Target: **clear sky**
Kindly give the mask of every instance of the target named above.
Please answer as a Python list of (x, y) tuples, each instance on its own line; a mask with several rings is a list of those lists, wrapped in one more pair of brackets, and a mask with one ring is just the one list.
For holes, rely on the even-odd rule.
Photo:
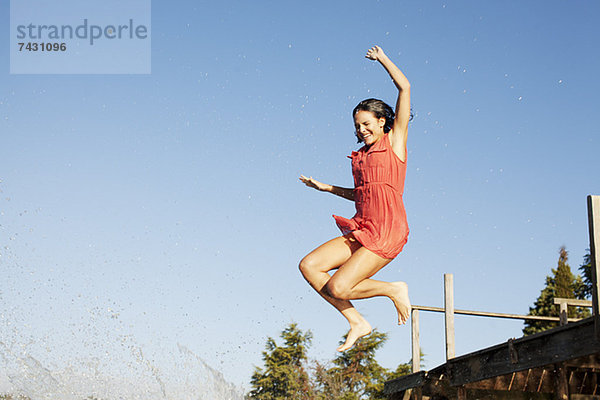
[[(415, 119), (410, 123), (405, 201), (411, 234), (402, 254), (378, 275), (382, 280), (406, 280), (415, 305), (443, 305), (443, 273), (454, 273), (456, 308), (525, 314), (541, 291), (546, 276), (556, 265), (560, 246), (566, 245), (572, 270), (576, 272), (588, 247), (586, 194), (600, 194), (600, 144), (598, 122), (600, 5), (597, 1), (454, 1), (152, 2), (152, 72), (148, 75), (9, 75), (9, 46), (6, 28), (0, 46), (0, 332), (6, 346), (26, 350), (50, 370), (63, 368), (74, 360), (103, 359), (108, 364), (127, 345), (155, 354), (183, 346), (223, 373), (227, 380), (247, 388), (254, 365), (260, 365), (266, 337), (275, 337), (291, 321), (314, 334), (310, 357), (330, 360), (347, 327), (341, 317), (309, 288), (297, 270), (298, 261), (313, 248), (339, 233), (330, 214), (353, 216), (353, 203), (307, 188), (297, 180), (300, 173), (341, 186), (352, 186), (348, 154), (357, 148), (350, 111), (362, 99), (375, 96), (393, 104), (397, 92), (382, 67), (363, 58), (368, 48), (378, 43), (410, 79)], [(390, 335), (377, 360), (389, 369), (410, 359), (410, 327), (396, 327), (396, 315), (390, 300), (378, 299), (356, 302), (371, 324)], [(457, 355), (521, 336), (522, 322), (456, 317)], [(442, 315), (421, 314), (421, 340), (427, 369), (444, 363)], [(1, 0), (2, 26), (9, 26), (9, 1)], [(155, 366), (164, 376), (170, 372), (155, 359)]]

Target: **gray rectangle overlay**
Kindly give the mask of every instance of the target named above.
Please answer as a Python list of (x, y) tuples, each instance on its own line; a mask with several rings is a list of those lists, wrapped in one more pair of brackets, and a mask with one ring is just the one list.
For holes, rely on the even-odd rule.
[(10, 9), (10, 74), (151, 74), (151, 0), (130, 0), (126, 2), (114, 0), (64, 0), (52, 2), (41, 0), (11, 0)]

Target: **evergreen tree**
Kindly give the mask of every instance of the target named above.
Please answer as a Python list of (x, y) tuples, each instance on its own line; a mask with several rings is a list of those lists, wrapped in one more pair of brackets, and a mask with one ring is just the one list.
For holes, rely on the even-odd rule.
[[(554, 297), (564, 298), (585, 299), (585, 285), (580, 275), (574, 276), (568, 264), (568, 254), (565, 248), (560, 247), (558, 265), (556, 269), (551, 269), (553, 276), (546, 276), (546, 285), (534, 304), (529, 310), (529, 315), (559, 317), (559, 307), (553, 303)], [(558, 326), (558, 322), (534, 321), (526, 321), (523, 331), (524, 335), (529, 335), (549, 329)], [(583, 308), (573, 307), (569, 307), (568, 318), (584, 318), (590, 315), (589, 310)]]
[[(295, 324), (291, 324), (280, 334), (285, 343), (280, 347), (271, 337), (267, 339), (266, 349), (263, 353), (264, 368), (256, 367), (251, 379), (251, 389), (246, 399), (275, 400), (342, 400), (385, 399), (383, 388), (384, 382), (412, 372), (410, 364), (400, 364), (394, 372), (380, 366), (375, 359), (375, 353), (386, 341), (387, 335), (376, 330), (359, 340), (352, 349), (338, 355), (334, 360), (324, 363), (313, 361), (313, 374), (309, 375), (305, 368), (307, 359), (306, 352), (311, 340), (311, 332), (303, 333)], [(345, 335), (340, 343), (345, 343)]]
[[(385, 381), (410, 373), (411, 367), (407, 364), (402, 364), (394, 371), (390, 371), (379, 365), (375, 358), (375, 353), (387, 340), (387, 334), (374, 330), (371, 334), (360, 339), (351, 349), (339, 354), (332, 362), (333, 367), (327, 368), (317, 362), (317, 367), (315, 372), (316, 386), (319, 392), (318, 399), (337, 400), (382, 399), (386, 398), (383, 394), (383, 387)], [(340, 344), (345, 342), (345, 335)]]
[(256, 367), (251, 379), (251, 385), (252, 389), (248, 395), (248, 399), (267, 400), (304, 400), (312, 399), (312, 389), (308, 374), (304, 367), (307, 357), (306, 353), (312, 337), (310, 332), (303, 333), (293, 322), (280, 335), (284, 342), (283, 346), (279, 346), (271, 337), (267, 339), (266, 349), (263, 353), (264, 369)]
[(349, 395), (341, 374), (333, 373), (329, 362), (324, 364), (318, 361), (314, 361), (315, 398), (315, 400), (332, 400), (355, 399), (355, 397), (348, 397)]
[(592, 297), (592, 285), (593, 287), (591, 254), (589, 248), (587, 253), (584, 257), (584, 264), (580, 266), (579, 270), (581, 271), (583, 277), (583, 281), (584, 285), (583, 292), (584, 296), (588, 299)]

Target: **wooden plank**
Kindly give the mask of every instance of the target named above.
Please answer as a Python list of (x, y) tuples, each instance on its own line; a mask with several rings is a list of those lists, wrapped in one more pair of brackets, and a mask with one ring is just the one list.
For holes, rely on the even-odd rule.
[(454, 319), (454, 306), (453, 283), (453, 275), (446, 273), (444, 276), (444, 294), (445, 324), (446, 352), (446, 361), (455, 357), (455, 342)]
[(446, 364), (446, 368), (449, 374), (451, 385), (461, 385), (515, 372), (561, 362), (571, 359), (597, 353), (600, 353), (600, 342), (594, 340), (594, 321), (592, 317), (581, 321), (511, 341), (513, 356), (512, 363), (508, 342), (449, 360)]
[(412, 355), (412, 372), (414, 373), (420, 371), (420, 349), (419, 326), (419, 311), (416, 309), (411, 309), (411, 333)]
[[(561, 320), (557, 317), (535, 316), (490, 312), (454, 309), (454, 314), (500, 318), (513, 319), (527, 320), (544, 321), (549, 321), (558, 322)], [(423, 311), (427, 311), (445, 313), (445, 309), (441, 307), (424, 306), (416, 305), (411, 305), (412, 309), (415, 309)], [(575, 318), (569, 318), (568, 321), (571, 322), (576, 322), (582, 320)]]
[(590, 245), (592, 280), (593, 281), (592, 292), (593, 312), (595, 320), (595, 328), (596, 338), (600, 339), (600, 299), (599, 295), (600, 289), (600, 284), (598, 280), (600, 273), (600, 256), (596, 255), (600, 248), (600, 196), (590, 196), (587, 197), (588, 213), (588, 221)]
[(471, 389), (467, 389), (467, 399), (488, 400), (554, 400), (552, 393), (542, 393), (518, 391), (487, 390)]
[(564, 303), (569, 306), (584, 307), (592, 307), (593, 303), (589, 300), (584, 300), (565, 298), (559, 298), (555, 297), (554, 299), (554, 303), (555, 305)]
[(420, 371), (409, 375), (406, 375), (401, 377), (384, 383), (384, 394), (388, 395), (410, 389), (422, 386), (425, 381), (426, 375), (426, 371)]
[(550, 366), (542, 367), (507, 374), (470, 383), (463, 385), (468, 389), (511, 391), (520, 390), (524, 391), (542, 393), (550, 393), (554, 392), (554, 365)]
[(600, 354), (593, 354), (586, 357), (581, 357), (577, 359), (567, 361), (566, 364), (567, 367), (573, 369), (584, 369), (589, 370), (595, 372), (600, 372)]

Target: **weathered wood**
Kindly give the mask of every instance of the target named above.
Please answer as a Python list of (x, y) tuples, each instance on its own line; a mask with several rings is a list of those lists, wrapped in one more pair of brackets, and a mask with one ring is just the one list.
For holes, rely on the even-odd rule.
[(555, 305), (564, 303), (569, 306), (584, 307), (592, 307), (593, 303), (589, 300), (583, 300), (567, 298), (562, 298), (554, 297), (553, 301)]
[(411, 396), (413, 396), (408, 398), (410, 399), (404, 399), (407, 400), (422, 400), (423, 398), (422, 392), (422, 388), (418, 387), (420, 388), (416, 388), (407, 390), (407, 392), (411, 391)]
[(414, 373), (420, 371), (420, 349), (419, 326), (419, 311), (416, 309), (411, 309), (411, 332), (412, 354), (412, 372)]
[(407, 389), (409, 390), (392, 393), (386, 396), (388, 400), (409, 400), (411, 399), (411, 395), (413, 391), (412, 389)]
[(405, 400), (404, 397), (405, 392), (398, 392), (387, 395), (386, 398), (389, 400)]
[(428, 396), (433, 399), (445, 398), (450, 399), (455, 399), (465, 398), (469, 400), (545, 400), (553, 400), (553, 394), (548, 392), (543, 393), (518, 390), (507, 390), (487, 389), (471, 388), (467, 386), (453, 387), (448, 385), (446, 381), (438, 381), (437, 384), (426, 384), (423, 388), (423, 394)]
[(488, 400), (552, 400), (554, 396), (550, 393), (544, 393), (512, 391), (490, 390), (467, 389), (467, 399)]
[(455, 341), (454, 318), (454, 305), (453, 282), (453, 274), (444, 274), (444, 294), (445, 324), (446, 350), (446, 361), (455, 357)]
[(446, 364), (443, 365), (429, 371), (426, 380), (420, 389), (422, 394), (425, 398), (429, 397), (434, 399), (441, 398), (456, 399), (457, 395), (457, 387), (451, 387), (446, 370)]
[(554, 400), (569, 400), (569, 386), (568, 384), (566, 368), (563, 363), (559, 363), (555, 365), (555, 385)]
[(549, 367), (543, 367), (531, 369), (523, 371), (515, 372), (470, 383), (463, 385), (468, 389), (479, 389), (503, 391), (524, 391), (542, 393), (552, 393), (554, 390), (554, 366)]
[(401, 377), (384, 383), (384, 394), (388, 395), (394, 393), (422, 386), (425, 381), (426, 375), (426, 371), (420, 371), (409, 375), (406, 375)]
[(561, 302), (560, 305), (559, 315), (560, 321), (560, 326), (563, 326), (567, 324), (568, 314), (568, 306), (566, 302)]
[(592, 354), (585, 357), (581, 357), (576, 359), (567, 361), (566, 363), (567, 367), (578, 369), (584, 369), (596, 372), (600, 372), (600, 354)]
[[(561, 320), (557, 317), (535, 316), (528, 315), (524, 315), (501, 313), (478, 311), (466, 310), (458, 309), (454, 309), (454, 314), (500, 318), (513, 319), (527, 320), (540, 321), (549, 321), (558, 322)], [(412, 309), (435, 312), (445, 313), (445, 309), (441, 307), (424, 306), (416, 305), (411, 305)], [(569, 318), (568, 321), (571, 322), (576, 322), (582, 320), (575, 318)]]
[(592, 317), (584, 320), (518, 339), (512, 340), (512, 346), (517, 355), (517, 361), (512, 363), (508, 343), (501, 344), (450, 360), (446, 363), (451, 385), (460, 385), (528, 369), (561, 362), (571, 359), (600, 352), (600, 342), (594, 340), (594, 322)]
[(600, 248), (600, 196), (590, 196), (587, 197), (588, 213), (588, 223), (589, 231), (592, 279), (593, 283), (592, 288), (592, 292), (593, 312), (595, 320), (595, 328), (596, 338), (600, 339), (600, 298), (599, 294), (600, 290), (600, 283), (598, 280), (600, 273), (600, 256), (596, 255)]
[(409, 389), (404, 392), (404, 394), (402, 400), (410, 400), (411, 394), (412, 396), (413, 389)]

